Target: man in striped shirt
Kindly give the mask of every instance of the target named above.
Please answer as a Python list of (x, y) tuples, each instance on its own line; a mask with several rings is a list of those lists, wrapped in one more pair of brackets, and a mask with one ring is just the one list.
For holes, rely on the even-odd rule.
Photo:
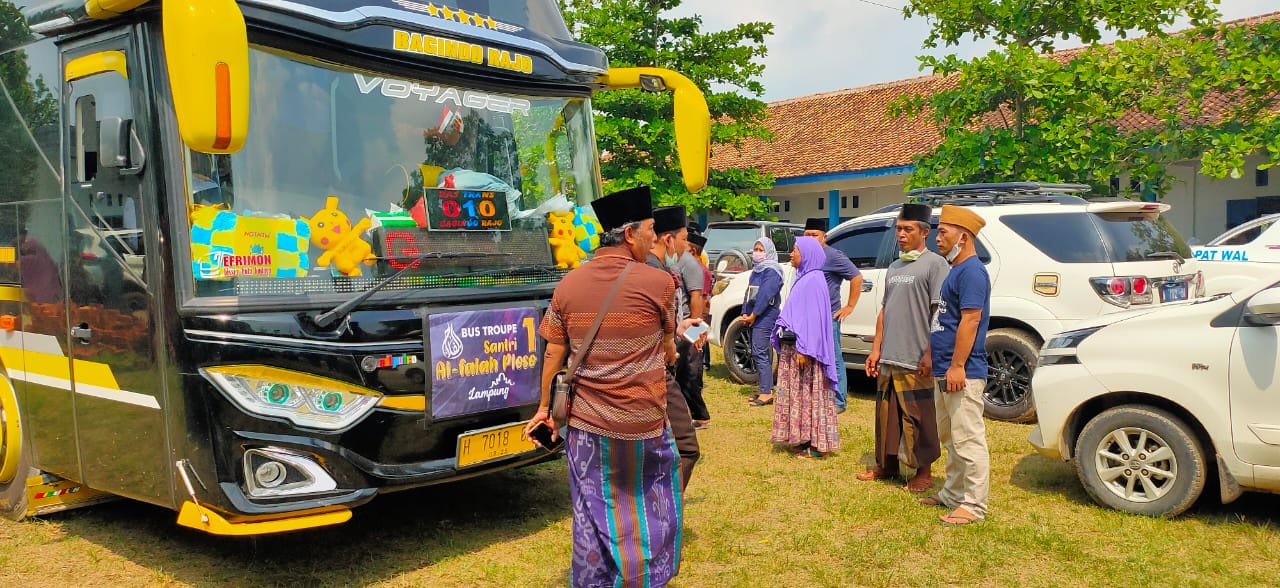
[[(525, 433), (544, 422), (556, 429), (548, 413), (551, 382), (568, 356), (578, 351), (598, 313), (607, 313), (581, 364), (569, 412), (566, 451), (569, 466), (573, 524), (572, 585), (577, 586), (663, 586), (679, 572), (682, 520), (681, 488), (676, 449), (667, 420), (666, 366), (676, 359), (674, 339), (676, 332), (675, 283), (666, 272), (644, 265), (655, 240), (651, 200), (647, 187), (613, 194), (592, 203), (604, 231), (593, 259), (566, 275), (556, 289), (538, 332), (547, 342), (544, 360), (542, 402)], [(619, 279), (625, 280), (607, 309), (603, 294)]]

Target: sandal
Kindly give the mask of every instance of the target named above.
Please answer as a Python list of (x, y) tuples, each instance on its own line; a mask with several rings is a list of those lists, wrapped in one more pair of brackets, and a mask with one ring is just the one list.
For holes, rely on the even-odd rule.
[(827, 457), (827, 454), (818, 451), (810, 447), (793, 454), (793, 457), (800, 459), (823, 459)]
[(963, 526), (978, 522), (983, 519), (973, 514), (963, 507), (958, 507), (949, 514), (944, 516), (939, 519), (942, 524), (949, 526)]
[(868, 481), (888, 479), (895, 477), (895, 476), (879, 466), (874, 467), (857, 475), (855, 479), (862, 481)]
[(946, 505), (942, 501), (939, 495), (934, 495), (918, 500), (919, 504), (929, 506), (945, 507)]
[(772, 396), (767, 400), (761, 400), (758, 394), (757, 396), (750, 401), (749, 405), (756, 407), (766, 406), (774, 404), (774, 399)]
[(913, 493), (922, 493), (931, 490), (934, 484), (933, 478), (931, 476), (927, 478), (911, 478), (905, 486), (906, 490)]

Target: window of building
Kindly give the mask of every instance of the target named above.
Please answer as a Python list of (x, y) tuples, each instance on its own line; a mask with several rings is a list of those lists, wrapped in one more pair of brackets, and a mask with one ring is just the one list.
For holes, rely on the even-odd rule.
[(817, 202), (817, 206), (818, 210), (823, 210), (825, 205), (825, 198), (823, 197), (818, 197)]

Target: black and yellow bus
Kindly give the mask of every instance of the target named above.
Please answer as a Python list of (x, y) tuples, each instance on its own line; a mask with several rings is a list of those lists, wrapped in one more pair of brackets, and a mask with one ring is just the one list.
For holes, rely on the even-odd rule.
[(596, 91), (621, 87), (674, 92), (678, 147), (689, 190), (706, 181), (709, 121), (703, 95), (684, 76), (656, 68), (610, 69), (602, 50), (574, 41), (554, 0), (28, 0), (0, 0), (0, 437), (0, 513), (15, 519), (121, 496), (174, 509), (179, 524), (217, 534), (262, 534), (339, 523), (375, 495), (527, 465), (553, 457), (529, 444), (518, 431), (536, 407), (541, 356), (534, 329), (558, 279), (590, 252), (595, 225), (588, 204), (602, 193), (589, 97)]

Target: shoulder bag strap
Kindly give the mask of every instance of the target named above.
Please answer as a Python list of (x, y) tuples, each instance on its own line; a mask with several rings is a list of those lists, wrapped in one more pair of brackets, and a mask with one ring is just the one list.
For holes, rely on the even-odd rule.
[(578, 368), (588, 352), (611, 305), (622, 286), (625, 278), (636, 262), (629, 262), (623, 269), (601, 307), (601, 309), (590, 328), (583, 342), (582, 346), (569, 362), (568, 368), (567, 381), (571, 384), (576, 380)]

